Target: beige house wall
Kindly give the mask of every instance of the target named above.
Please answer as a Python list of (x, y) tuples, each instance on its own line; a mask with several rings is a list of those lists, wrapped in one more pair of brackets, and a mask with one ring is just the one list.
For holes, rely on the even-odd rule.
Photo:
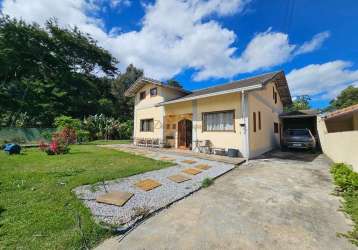
[[(209, 97), (193, 101), (171, 104), (165, 106), (166, 121), (170, 121), (171, 124), (176, 123), (176, 128), (178, 122), (185, 118), (193, 121), (193, 140), (210, 140), (213, 147), (224, 148), (234, 148), (242, 151), (242, 142), (240, 122), (242, 121), (241, 106), (241, 93), (233, 93), (229, 94)], [(223, 131), (217, 132), (207, 131), (203, 131), (202, 122), (202, 117), (204, 112), (224, 111), (227, 110), (235, 110), (235, 122), (234, 120), (235, 131)], [(170, 130), (165, 132), (165, 135), (175, 136), (175, 145), (177, 145), (177, 131)]]
[[(197, 120), (193, 122), (193, 136), (195, 132), (197, 140), (210, 140), (214, 147), (223, 148), (232, 148), (237, 149), (242, 153), (242, 136), (243, 131), (239, 124), (242, 122), (241, 97), (241, 93), (233, 93), (230, 94), (215, 96), (197, 100)], [(236, 130), (232, 132), (226, 131), (215, 132), (209, 131), (203, 131), (202, 120), (203, 112), (224, 111), (227, 110), (234, 110), (235, 117), (234, 126)]]
[[(193, 121), (193, 141), (198, 140), (210, 140), (213, 147), (222, 148), (234, 148), (239, 150), (243, 155), (247, 142), (249, 145), (250, 158), (261, 154), (278, 146), (279, 144), (279, 133), (274, 134), (274, 122), (280, 123), (278, 115), (282, 112), (283, 108), (279, 95), (275, 104), (273, 97), (273, 90), (278, 93), (273, 83), (267, 83), (263, 89), (245, 92), (247, 97), (243, 103), (241, 93), (233, 93), (208, 97), (200, 99), (161, 106), (156, 106), (156, 104), (179, 97), (182, 93), (169, 89), (158, 86), (158, 95), (155, 97), (150, 97), (149, 90), (155, 86), (148, 84), (139, 91), (135, 99), (134, 134), (134, 138), (156, 138), (165, 139), (168, 135), (174, 138), (169, 142), (173, 146), (177, 147), (178, 130), (178, 122), (185, 118)], [(210, 131), (203, 131), (203, 125), (202, 118), (204, 112), (226, 111), (234, 109), (235, 119), (234, 123), (235, 131), (222, 131), (218, 132)], [(140, 132), (140, 119), (154, 119), (154, 132)], [(257, 125), (257, 132), (253, 133), (252, 116), (253, 112), (257, 112), (257, 123), (258, 121), (258, 111), (261, 111), (261, 131)], [(240, 125), (246, 123), (242, 113), (242, 103), (248, 104), (248, 120), (246, 126), (249, 130), (248, 137), (246, 141), (245, 127)], [(139, 93), (145, 90), (147, 94), (145, 100), (139, 100)]]
[(317, 122), (317, 127), (319, 135), (321, 146), (324, 153), (335, 162), (341, 162), (352, 165), (354, 170), (358, 173), (358, 130), (339, 132), (332, 133), (328, 133), (325, 121), (320, 117), (318, 117)]
[[(274, 133), (274, 122), (279, 123), (279, 115), (283, 110), (283, 106), (279, 96), (278, 95), (276, 104), (273, 96), (273, 90), (277, 92), (277, 96), (278, 94), (277, 89), (273, 83), (270, 83), (265, 86), (265, 89), (249, 92), (249, 97), (248, 101), (249, 109), (249, 138), (250, 158), (255, 157), (261, 154), (278, 147), (280, 143), (280, 133)], [(256, 114), (256, 132), (254, 132), (253, 116), (254, 111)], [(258, 113), (261, 112), (261, 129), (259, 129), (259, 117)]]
[[(178, 122), (183, 119), (187, 119), (192, 120), (192, 103), (193, 102), (190, 101), (186, 102), (171, 104), (165, 106), (164, 133), (164, 138), (168, 137), (166, 136), (171, 136), (175, 139), (170, 139), (168, 142), (170, 146), (175, 147), (177, 147), (178, 141)], [(169, 125), (169, 129), (168, 130), (167, 125)]]
[[(164, 122), (165, 110), (163, 106), (156, 107), (155, 105), (161, 102), (169, 100), (184, 95), (180, 92), (172, 89), (165, 88), (152, 84), (147, 84), (139, 91), (135, 97), (134, 122), (134, 138), (155, 138), (164, 139)], [(144, 132), (140, 131), (140, 119), (154, 119), (154, 128), (153, 132)], [(150, 89), (157, 87), (157, 96), (151, 97), (150, 94)], [(146, 91), (146, 98), (140, 101), (140, 94), (142, 91)]]

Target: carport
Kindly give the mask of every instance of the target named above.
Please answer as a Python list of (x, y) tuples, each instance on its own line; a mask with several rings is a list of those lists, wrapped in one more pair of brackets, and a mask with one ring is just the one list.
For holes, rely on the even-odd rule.
[(314, 135), (318, 142), (319, 142), (318, 134), (317, 129), (317, 117), (318, 111), (313, 109), (310, 109), (306, 110), (301, 110), (297, 111), (285, 112), (280, 115), (281, 125), (281, 136), (283, 132), (284, 131), (288, 129), (303, 129), (307, 128), (311, 130), (312, 134)]

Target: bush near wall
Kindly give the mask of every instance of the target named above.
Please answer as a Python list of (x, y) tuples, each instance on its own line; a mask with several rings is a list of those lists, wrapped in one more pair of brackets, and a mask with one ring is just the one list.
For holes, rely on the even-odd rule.
[(0, 128), (0, 143), (8, 142), (21, 143), (19, 144), (32, 143), (36, 143), (41, 140), (49, 140), (48, 135), (50, 135), (57, 130), (53, 128)]
[(331, 172), (333, 176), (335, 184), (337, 185), (337, 190), (339, 195), (341, 195), (344, 199), (343, 206), (343, 210), (348, 214), (349, 214), (354, 223), (354, 229), (347, 233), (341, 235), (348, 237), (353, 244), (358, 245), (358, 174), (352, 170), (351, 166), (341, 163), (334, 163), (331, 169)]

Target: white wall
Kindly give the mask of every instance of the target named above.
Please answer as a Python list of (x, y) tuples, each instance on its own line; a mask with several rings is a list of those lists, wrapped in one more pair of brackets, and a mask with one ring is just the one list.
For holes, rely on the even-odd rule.
[[(249, 159), (260, 155), (277, 147), (278, 147), (280, 142), (279, 133), (274, 133), (274, 123), (280, 123), (279, 119), (279, 115), (283, 110), (283, 106), (274, 83), (269, 83), (262, 89), (248, 92), (249, 102), (249, 112), (248, 116), (249, 122), (249, 144), (250, 152)], [(253, 115), (254, 111), (256, 114), (256, 132), (253, 131), (254, 126), (253, 123)], [(275, 103), (272, 92), (273, 92), (273, 88), (278, 95), (277, 99), (277, 103)], [(259, 117), (258, 113), (261, 112), (261, 129), (259, 129)]]

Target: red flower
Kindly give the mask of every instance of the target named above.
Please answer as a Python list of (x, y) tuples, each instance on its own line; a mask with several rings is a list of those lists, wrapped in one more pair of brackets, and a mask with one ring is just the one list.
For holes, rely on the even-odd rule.
[(50, 144), (50, 148), (53, 153), (57, 154), (58, 152), (58, 142), (56, 140), (52, 140), (52, 142)]

